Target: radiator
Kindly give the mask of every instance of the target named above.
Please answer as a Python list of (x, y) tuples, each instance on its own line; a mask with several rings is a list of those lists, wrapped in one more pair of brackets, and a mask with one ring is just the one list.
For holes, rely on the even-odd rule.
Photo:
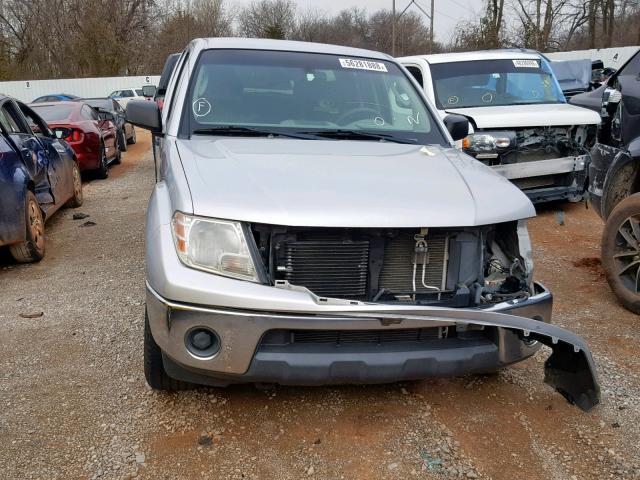
[[(372, 300), (367, 297), (369, 290), (369, 266), (370, 240), (338, 240), (334, 237), (330, 239), (320, 239), (289, 241), (284, 244), (284, 264), (279, 264), (280, 271), (284, 271), (284, 278), (291, 284), (306, 287), (318, 296), (359, 300)], [(386, 292), (406, 295), (414, 292), (414, 266), (415, 244), (414, 233), (406, 232), (385, 240), (383, 264), (379, 279), (377, 291), (384, 288)], [(423, 254), (418, 253), (415, 276), (415, 293), (423, 293), (434, 291), (423, 286), (422, 275), (424, 265), (424, 284), (439, 288), (444, 288), (446, 273), (447, 239), (446, 234), (427, 234), (428, 252), (425, 259)]]
[(285, 252), (285, 279), (292, 284), (306, 287), (317, 295), (327, 297), (358, 299), (364, 299), (367, 292), (367, 287), (369, 252), (369, 241), (295, 241), (286, 243)]
[[(413, 234), (402, 234), (388, 241), (385, 247), (384, 260), (379, 282), (379, 287), (394, 293), (409, 293), (413, 291), (413, 267), (415, 251), (415, 242)], [(445, 288), (446, 270), (447, 237), (443, 234), (434, 234), (426, 237), (428, 247), (427, 260), (425, 267), (425, 283), (430, 286)], [(422, 283), (423, 255), (417, 253), (417, 260), (415, 280), (416, 292), (421, 293), (431, 291), (425, 288)]]

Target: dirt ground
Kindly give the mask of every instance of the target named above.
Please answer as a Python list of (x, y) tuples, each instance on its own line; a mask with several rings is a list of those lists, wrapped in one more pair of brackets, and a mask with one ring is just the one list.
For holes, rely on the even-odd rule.
[(71, 210), (61, 211), (47, 226), (47, 256), (36, 265), (15, 265), (6, 254), (0, 254), (0, 473), (1, 479), (290, 479), (311, 478), (330, 479), (483, 478), (506, 479), (640, 479), (640, 348), (636, 340), (640, 319), (620, 308), (605, 282), (598, 258), (602, 221), (582, 204), (558, 204), (544, 208), (529, 226), (535, 244), (536, 275), (555, 295), (554, 322), (583, 336), (596, 356), (603, 403), (587, 414), (571, 406), (542, 382), (545, 352), (495, 375), (431, 380), (391, 385), (318, 388), (279, 387), (260, 390), (251, 386), (172, 393), (152, 392), (145, 382), (142, 369), (144, 278), (144, 223), (146, 203), (154, 182), (149, 135), (141, 134), (107, 181), (92, 181), (85, 186), (86, 204), (78, 210), (91, 216), (74, 222)]

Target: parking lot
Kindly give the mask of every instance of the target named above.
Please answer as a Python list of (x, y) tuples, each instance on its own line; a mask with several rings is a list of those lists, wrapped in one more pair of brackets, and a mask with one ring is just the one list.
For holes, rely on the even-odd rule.
[[(557, 204), (544, 208), (529, 225), (535, 250), (536, 277), (555, 293), (554, 322), (581, 335), (594, 353), (603, 394), (601, 404), (588, 414), (570, 405), (542, 381), (546, 351), (495, 375), (432, 380), (391, 385), (314, 388), (236, 386), (226, 389), (200, 389), (178, 393), (153, 392), (145, 382), (142, 369), (144, 297), (144, 213), (154, 180), (149, 134), (139, 132), (137, 145), (132, 145), (107, 181), (85, 184), (85, 203), (78, 211), (65, 210), (47, 225), (47, 256), (40, 264), (16, 265), (6, 255), (0, 258), (0, 318), (4, 329), (0, 342), (0, 477), (9, 479), (136, 478), (291, 478), (494, 478), (563, 479), (640, 478), (640, 348), (636, 342), (638, 318), (618, 305), (603, 277), (599, 263), (601, 220), (583, 204)], [(79, 221), (71, 217), (80, 211), (90, 216)]]

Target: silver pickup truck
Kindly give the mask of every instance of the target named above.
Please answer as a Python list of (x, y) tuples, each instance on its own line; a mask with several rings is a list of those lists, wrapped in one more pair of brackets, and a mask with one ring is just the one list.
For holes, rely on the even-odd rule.
[(372, 383), (491, 371), (529, 357), (545, 342), (553, 351), (545, 366), (547, 382), (585, 411), (600, 401), (590, 350), (578, 336), (551, 324), (552, 294), (534, 280), (530, 244), (525, 219), (536, 214), (530, 201), (509, 181), (454, 147), (454, 142), (468, 135), (468, 121), (453, 114), (441, 120), (408, 72), (389, 56), (375, 52), (320, 44), (244, 39), (200, 39), (192, 41), (182, 54), (171, 77), (162, 112), (154, 102), (128, 102), (127, 120), (158, 136), (157, 183), (150, 200), (146, 224), (147, 310), (145, 337), (145, 374), (152, 388), (176, 390), (195, 383), (217, 386), (243, 382), (298, 384)]

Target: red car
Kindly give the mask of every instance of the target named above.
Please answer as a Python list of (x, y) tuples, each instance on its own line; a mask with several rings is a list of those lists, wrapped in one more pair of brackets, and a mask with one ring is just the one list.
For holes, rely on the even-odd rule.
[(97, 110), (82, 101), (57, 102), (32, 104), (31, 108), (46, 121), (58, 138), (62, 138), (70, 144), (76, 155), (81, 171), (94, 171), (99, 178), (107, 178), (110, 163), (118, 164), (121, 160), (121, 153), (117, 145), (117, 128), (111, 113)]

